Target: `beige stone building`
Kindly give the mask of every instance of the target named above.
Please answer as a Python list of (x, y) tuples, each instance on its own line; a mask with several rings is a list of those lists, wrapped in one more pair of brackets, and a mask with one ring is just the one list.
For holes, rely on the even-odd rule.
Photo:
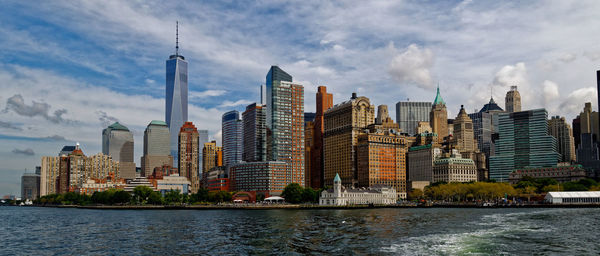
[(462, 158), (461, 154), (456, 150), (452, 150), (451, 156), (447, 157), (439, 158), (434, 160), (433, 169), (433, 182), (464, 182), (477, 181), (478, 177), (477, 168), (474, 161), (471, 159), (466, 158)]
[(200, 187), (199, 164), (199, 134), (192, 122), (185, 122), (181, 128), (179, 134), (179, 150), (178, 154), (179, 160), (179, 175), (183, 177), (187, 177), (191, 183), (191, 193), (197, 193)]
[(517, 89), (517, 86), (511, 86), (511, 88), (507, 93), (505, 99), (505, 110), (510, 113), (513, 112), (520, 112), (521, 110), (521, 98), (520, 94)]
[(216, 141), (212, 141), (212, 142), (205, 143), (203, 147), (202, 161), (203, 163), (202, 168), (203, 168), (202, 172), (204, 173), (209, 171), (213, 168), (218, 166), (222, 166), (222, 161), (223, 163), (222, 156), (222, 147), (216, 145)]
[(573, 132), (570, 125), (566, 121), (564, 117), (554, 116), (548, 121), (548, 133), (557, 139), (557, 147), (558, 151), (561, 155), (561, 162), (573, 162), (576, 160), (575, 153), (575, 145), (574, 141)]
[(57, 182), (59, 178), (60, 170), (60, 157), (44, 156), (41, 159), (41, 163), (40, 186), (40, 196), (48, 195), (57, 193)]
[(473, 127), (473, 123), (471, 119), (465, 111), (464, 106), (461, 105), (461, 108), (458, 114), (453, 123), (454, 129), (453, 137), (455, 148), (462, 152), (474, 152), (478, 151), (478, 147), (474, 135)]
[(437, 90), (437, 94), (432, 106), (430, 114), (430, 121), (432, 132), (438, 135), (438, 140), (441, 144), (444, 140), (449, 134), (448, 123), (447, 111), (445, 103), (442, 98), (438, 86)]
[(375, 108), (367, 97), (357, 97), (354, 92), (351, 99), (336, 105), (325, 112), (324, 119), (325, 124), (324, 131), (324, 180), (326, 186), (331, 186), (336, 173), (339, 173), (343, 186), (350, 187), (358, 183), (357, 177), (356, 154), (356, 148), (358, 140), (358, 135), (369, 125), (374, 123), (374, 118)]

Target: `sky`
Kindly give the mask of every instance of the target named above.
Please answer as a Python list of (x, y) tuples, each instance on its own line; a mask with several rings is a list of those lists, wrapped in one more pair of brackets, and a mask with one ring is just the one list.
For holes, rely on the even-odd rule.
[(395, 104), (399, 101), (433, 101), (438, 84), (448, 109), (449, 118), (454, 118), (463, 104), (468, 113), (480, 109), (492, 97), (504, 108), (504, 97), (511, 85), (517, 85), (522, 98), (523, 109), (546, 108), (551, 116), (564, 116), (569, 123), (583, 108), (584, 102), (591, 102), (597, 110), (595, 71), (600, 67), (600, 21), (597, 17), (599, 1), (309, 1), (176, 1), (56, 1), (4, 1), (0, 10), (0, 162), (0, 195), (11, 194), (20, 195), (20, 177), (26, 171), (31, 172), (40, 164), (42, 156), (55, 156), (64, 145), (73, 145), (78, 141), (86, 156), (101, 152), (101, 131), (116, 120), (133, 130), (137, 165), (143, 150), (143, 131), (150, 120), (165, 120), (165, 62), (175, 50), (175, 22), (179, 21), (180, 54), (189, 62), (189, 119), (200, 129), (208, 129), (210, 138), (220, 141), (220, 121), (222, 113), (235, 109), (243, 112), (246, 105), (259, 101), (259, 90), (271, 65), (278, 65), (305, 87), (305, 112), (314, 112), (316, 87), (325, 84), (337, 103), (348, 99), (352, 92), (369, 97), (373, 105), (389, 105), (391, 118), (395, 119)]

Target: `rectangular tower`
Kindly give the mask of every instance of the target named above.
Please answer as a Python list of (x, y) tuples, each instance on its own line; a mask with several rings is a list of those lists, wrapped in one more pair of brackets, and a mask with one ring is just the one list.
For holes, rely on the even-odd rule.
[(166, 62), (166, 82), (165, 119), (170, 131), (170, 143), (171, 155), (174, 159), (178, 159), (178, 137), (180, 129), (184, 123), (188, 121), (188, 64), (184, 57), (178, 54), (178, 42), (177, 42), (175, 55), (171, 55)]
[(402, 132), (407, 133), (410, 135), (414, 135), (417, 133), (417, 129), (419, 122), (430, 122), (430, 113), (432, 106), (431, 102), (408, 102), (398, 102), (396, 105), (396, 112), (397, 122)]
[(186, 122), (180, 129), (178, 142), (179, 146), (178, 154), (179, 160), (179, 175), (188, 178), (191, 183), (191, 193), (197, 193), (200, 185), (199, 169), (199, 138), (197, 129), (192, 122)]
[(267, 157), (267, 140), (266, 117), (266, 106), (255, 103), (247, 106), (245, 111), (242, 115), (243, 123), (243, 147), (242, 160), (246, 162), (266, 161)]

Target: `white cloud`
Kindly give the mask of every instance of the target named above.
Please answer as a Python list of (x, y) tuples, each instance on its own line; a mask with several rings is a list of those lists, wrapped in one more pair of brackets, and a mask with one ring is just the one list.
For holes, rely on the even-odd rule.
[(233, 101), (226, 100), (218, 107), (225, 108), (230, 107), (243, 106), (248, 105), (254, 103), (254, 101), (242, 99), (241, 100)]
[(570, 53), (566, 53), (562, 55), (557, 59), (563, 62), (568, 63), (573, 61), (576, 60), (577, 56), (573, 54)]
[(205, 91), (200, 92), (196, 91), (189, 91), (189, 94), (188, 94), (190, 98), (196, 98), (201, 99), (207, 97), (214, 97), (221, 96), (227, 93), (227, 91), (223, 90), (207, 90)]
[(426, 48), (422, 49), (415, 44), (410, 44), (404, 51), (393, 58), (389, 65), (389, 72), (392, 77), (401, 82), (407, 82), (414, 83), (425, 89), (429, 89), (434, 88), (434, 85), (431, 73), (431, 69), (434, 62), (434, 55), (432, 51)]

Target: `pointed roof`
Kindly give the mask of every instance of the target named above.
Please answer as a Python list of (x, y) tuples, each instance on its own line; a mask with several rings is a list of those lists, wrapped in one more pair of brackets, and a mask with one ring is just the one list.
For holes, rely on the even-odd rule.
[(334, 182), (341, 182), (341, 178), (340, 178), (338, 173), (336, 173), (336, 175), (334, 179)]
[(118, 122), (116, 122), (114, 123), (107, 128), (110, 128), (112, 130), (122, 130), (129, 131), (129, 129), (123, 125)]
[(480, 113), (494, 111), (504, 111), (501, 107), (496, 104), (493, 98), (494, 97), (491, 97), (489, 103), (484, 105), (484, 107), (479, 111)]
[(441, 96), (439, 88), (439, 86), (438, 84), (436, 97), (433, 103), (433, 105), (436, 105), (441, 104), (445, 105), (445, 103), (442, 97)]

